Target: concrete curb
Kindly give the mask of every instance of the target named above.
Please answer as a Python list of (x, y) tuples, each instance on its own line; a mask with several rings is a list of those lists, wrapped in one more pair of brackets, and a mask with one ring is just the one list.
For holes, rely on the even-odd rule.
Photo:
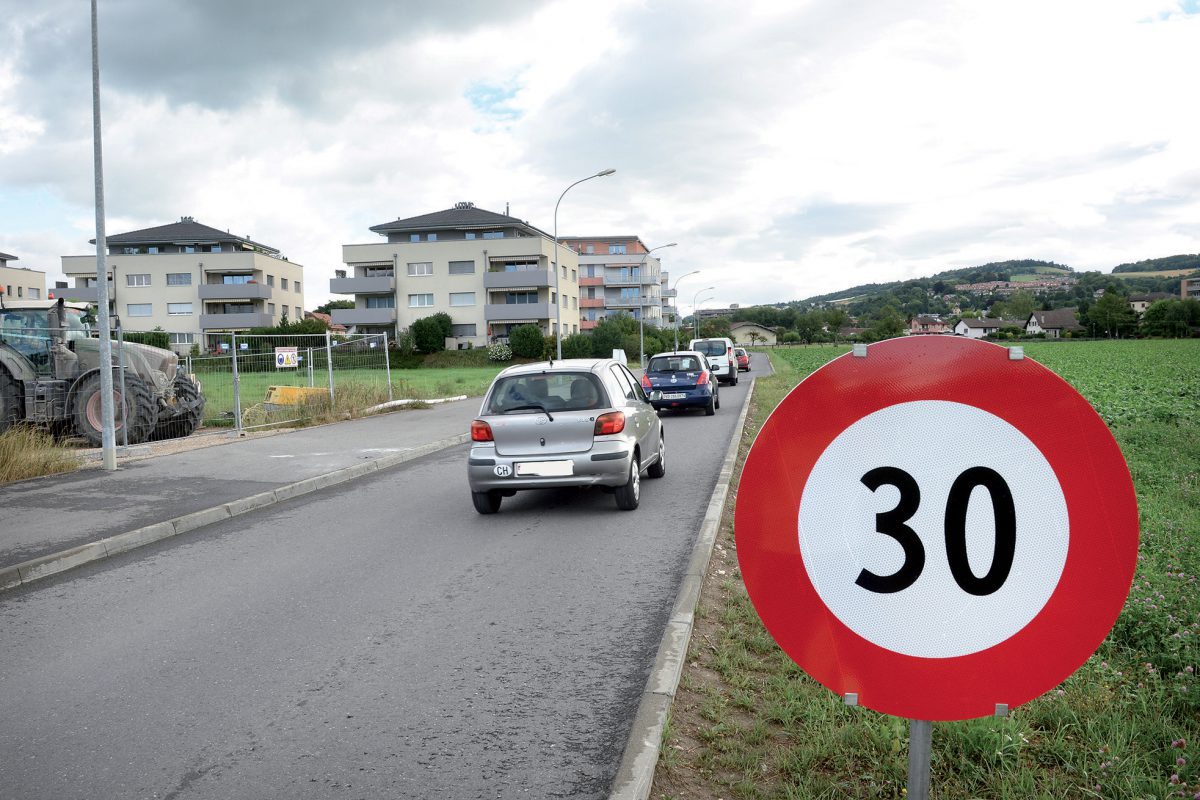
[(430, 443), (296, 482), (275, 489), (123, 533), (0, 569), (0, 592), (148, 544), (238, 516), (242, 514), (361, 477), (469, 441), (470, 433), (464, 433)]
[(660, 750), (662, 734), (684, 666), (697, 606), (726, 501), (755, 385), (753, 379), (735, 427), (735, 434), (728, 448), (681, 586), (660, 644), (654, 665), (641, 698), (628, 741), (608, 800), (648, 800)]

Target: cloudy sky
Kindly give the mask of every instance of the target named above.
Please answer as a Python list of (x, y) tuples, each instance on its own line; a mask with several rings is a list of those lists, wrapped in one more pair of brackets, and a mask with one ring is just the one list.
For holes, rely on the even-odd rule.
[[(678, 241), (663, 257), (674, 276), (699, 268), (678, 287), (683, 308), (706, 286), (716, 286), (708, 305), (787, 301), (848, 287), (1011, 258), (1037, 258), (1105, 272), (1121, 262), (1200, 251), (1200, 0), (741, 0), (99, 0), (107, 228), (109, 235), (176, 221), (184, 214), (278, 248), (305, 267), (308, 308), (324, 302), (344, 244), (378, 241), (369, 226), (471, 202), (551, 231), (555, 201), (569, 183), (611, 166), (617, 173), (572, 188), (557, 214), (561, 235), (637, 234), (650, 246)], [(56, 279), (62, 254), (87, 254), (94, 235), (89, 5), (87, 0), (0, 0), (0, 250)]]

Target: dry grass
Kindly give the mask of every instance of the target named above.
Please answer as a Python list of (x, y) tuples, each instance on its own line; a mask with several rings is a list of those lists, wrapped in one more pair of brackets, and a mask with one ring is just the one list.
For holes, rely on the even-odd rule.
[(0, 435), (0, 484), (47, 475), (73, 471), (79, 468), (80, 460), (71, 450), (55, 441), (49, 432), (25, 425), (15, 425)]

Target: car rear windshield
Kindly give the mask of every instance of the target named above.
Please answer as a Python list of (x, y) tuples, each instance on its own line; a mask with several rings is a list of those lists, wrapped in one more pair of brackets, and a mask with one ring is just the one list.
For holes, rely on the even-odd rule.
[(651, 359), (647, 368), (649, 372), (693, 372), (702, 369), (697, 357), (686, 355), (673, 355), (671, 356), (658, 356)]
[(703, 340), (695, 343), (693, 349), (705, 355), (726, 355), (726, 344), (721, 340)]
[(551, 412), (589, 410), (606, 406), (605, 393), (599, 381), (593, 373), (569, 372), (551, 372), (511, 376), (499, 378), (495, 384), (489, 397), (487, 413), (494, 414), (536, 412), (539, 407)]

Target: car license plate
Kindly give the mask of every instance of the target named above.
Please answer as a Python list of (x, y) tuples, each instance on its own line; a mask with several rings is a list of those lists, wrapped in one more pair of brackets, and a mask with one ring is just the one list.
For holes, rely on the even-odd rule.
[(680, 392), (674, 392), (670, 393), (664, 393), (662, 398), (670, 400), (683, 399), (687, 397), (686, 393)]
[(573, 462), (569, 460), (559, 461), (519, 462), (516, 465), (516, 475), (521, 476), (549, 477), (568, 476), (573, 475)]

